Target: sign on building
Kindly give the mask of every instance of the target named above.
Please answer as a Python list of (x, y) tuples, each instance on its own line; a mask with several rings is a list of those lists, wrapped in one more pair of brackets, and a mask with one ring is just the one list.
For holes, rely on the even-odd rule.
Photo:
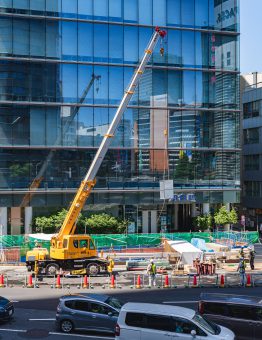
[(171, 199), (173, 197), (174, 193), (173, 184), (173, 180), (162, 180), (164, 181), (160, 181), (160, 199)]

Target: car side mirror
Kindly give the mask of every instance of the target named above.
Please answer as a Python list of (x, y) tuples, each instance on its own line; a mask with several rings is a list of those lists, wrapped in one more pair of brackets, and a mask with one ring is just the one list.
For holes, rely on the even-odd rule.
[(191, 334), (193, 338), (194, 337), (196, 336), (196, 330), (191, 330)]
[(112, 312), (108, 312), (108, 316), (111, 316), (109, 317), (113, 316), (113, 313)]

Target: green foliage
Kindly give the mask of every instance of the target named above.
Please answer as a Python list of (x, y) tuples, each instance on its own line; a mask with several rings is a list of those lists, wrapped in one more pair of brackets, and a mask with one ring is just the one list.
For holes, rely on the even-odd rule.
[(128, 221), (126, 220), (122, 220), (105, 213), (101, 213), (103, 214), (94, 214), (89, 217), (85, 218), (84, 223), (84, 224), (86, 228), (86, 232), (89, 234), (108, 234), (117, 233), (115, 234), (123, 233), (125, 232), (128, 225)]
[[(77, 223), (77, 233), (84, 233), (85, 231), (89, 234), (97, 234), (124, 233), (126, 230), (129, 221), (119, 219), (107, 214), (103, 213), (104, 214), (94, 214), (89, 217), (84, 217), (80, 213)], [(61, 227), (65, 218), (67, 213), (67, 209), (63, 209), (58, 212), (47, 217), (46, 216), (36, 217), (33, 224), (35, 228), (33, 230), (40, 231), (46, 233), (54, 233), (58, 231)]]
[(29, 174), (30, 167), (30, 163), (27, 163), (23, 165), (19, 164), (14, 164), (9, 167), (11, 175), (12, 178), (18, 177), (25, 176)]
[(193, 223), (196, 228), (202, 231), (209, 230), (212, 225), (212, 215), (210, 214), (203, 214), (205, 215), (200, 215), (194, 218)]
[(237, 223), (238, 219), (237, 213), (236, 212), (234, 208), (229, 211), (227, 210), (225, 206), (223, 206), (218, 210), (220, 211), (216, 212), (214, 216), (215, 222), (218, 225), (232, 224)]

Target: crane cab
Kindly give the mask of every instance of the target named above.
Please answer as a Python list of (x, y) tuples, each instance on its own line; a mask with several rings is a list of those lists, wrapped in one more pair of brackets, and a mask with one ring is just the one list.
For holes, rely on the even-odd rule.
[(97, 251), (93, 242), (90, 236), (86, 235), (64, 235), (61, 241), (59, 240), (56, 245), (51, 245), (50, 250), (50, 257), (57, 260), (80, 259), (93, 257), (97, 257)]

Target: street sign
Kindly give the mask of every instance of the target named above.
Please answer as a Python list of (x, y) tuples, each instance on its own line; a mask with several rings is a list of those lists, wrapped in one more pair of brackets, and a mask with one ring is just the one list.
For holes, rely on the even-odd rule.
[(160, 181), (160, 199), (169, 199), (173, 198), (174, 193), (173, 184), (173, 180), (162, 180), (164, 181)]

